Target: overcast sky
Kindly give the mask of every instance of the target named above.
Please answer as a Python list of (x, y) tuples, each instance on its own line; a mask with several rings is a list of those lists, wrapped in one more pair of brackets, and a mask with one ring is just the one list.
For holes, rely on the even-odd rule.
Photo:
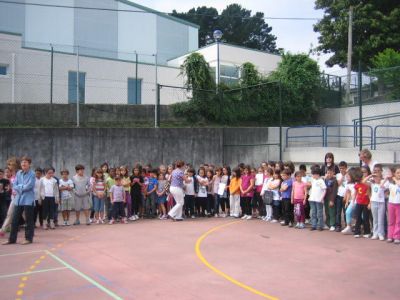
[[(253, 14), (259, 11), (264, 13), (265, 17), (293, 17), (322, 18), (323, 10), (314, 10), (314, 0), (241, 0), (184, 0), (134, 0), (133, 2), (137, 3), (162, 12), (172, 12), (173, 8), (180, 12), (187, 12), (190, 8), (201, 6), (214, 7), (221, 12), (228, 4), (237, 3), (247, 9), (251, 10)], [(313, 25), (318, 21), (314, 20), (303, 20), (299, 21), (291, 20), (271, 20), (267, 19), (265, 20), (272, 28), (272, 32), (277, 38), (277, 46), (293, 53), (299, 53), (301, 52), (308, 53), (311, 47), (318, 45), (318, 34), (313, 31)], [(328, 56), (312, 57), (318, 61), (320, 66), (326, 73), (334, 74), (345, 74), (345, 71), (337, 67), (331, 68), (326, 67), (324, 63)]]

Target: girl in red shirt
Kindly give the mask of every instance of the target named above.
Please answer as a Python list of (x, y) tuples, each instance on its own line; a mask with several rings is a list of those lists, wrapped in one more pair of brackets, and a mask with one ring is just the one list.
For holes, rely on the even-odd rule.
[(361, 224), (363, 224), (364, 235), (362, 236), (365, 238), (370, 238), (370, 220), (369, 222), (370, 215), (370, 197), (371, 193), (370, 186), (367, 184), (362, 182), (364, 175), (363, 173), (368, 173), (368, 170), (363, 169), (359, 168), (354, 168), (354, 172), (355, 184), (354, 188), (356, 193), (355, 198), (355, 202), (356, 202), (354, 214), (356, 218), (355, 232), (354, 237), (359, 238), (361, 234)]

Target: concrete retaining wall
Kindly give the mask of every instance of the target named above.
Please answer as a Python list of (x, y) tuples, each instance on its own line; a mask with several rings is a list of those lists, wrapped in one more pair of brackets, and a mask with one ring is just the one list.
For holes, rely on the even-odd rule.
[(13, 155), (21, 156), (28, 155), (33, 158), (33, 165), (42, 167), (52, 166), (58, 171), (62, 168), (67, 168), (72, 172), (77, 163), (85, 164), (87, 173), (91, 168), (97, 166), (106, 161), (112, 166), (119, 166), (125, 163), (131, 167), (136, 161), (144, 164), (149, 163), (156, 165), (161, 163), (168, 164), (178, 159), (182, 159), (197, 166), (202, 163), (206, 163), (236, 165), (240, 162), (256, 165), (265, 160), (279, 160), (279, 146), (269, 144), (278, 142), (278, 128), (164, 128), (156, 129), (152, 128), (90, 129), (54, 128), (56, 129), (0, 129), (0, 161), (3, 166), (7, 158)]

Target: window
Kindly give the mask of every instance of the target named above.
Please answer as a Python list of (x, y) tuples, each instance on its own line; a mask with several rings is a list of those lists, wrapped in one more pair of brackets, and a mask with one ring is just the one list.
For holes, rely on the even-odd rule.
[(128, 104), (141, 104), (141, 91), (142, 79), (130, 78), (128, 78)]
[[(68, 74), (68, 103), (77, 103), (77, 80), (76, 75), (77, 77), (77, 72), (73, 71), (69, 71)], [(85, 100), (85, 73), (81, 72), (79, 72), (79, 102), (84, 104)]]
[(6, 76), (7, 74), (8, 69), (6, 65), (0, 65), (0, 76)]
[(239, 78), (239, 68), (235, 66), (231, 66), (221, 65), (220, 68), (220, 76), (228, 77)]

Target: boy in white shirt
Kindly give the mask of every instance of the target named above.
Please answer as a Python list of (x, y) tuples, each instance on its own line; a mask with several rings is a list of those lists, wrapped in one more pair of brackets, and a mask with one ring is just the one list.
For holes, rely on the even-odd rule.
[(312, 174), (311, 187), (309, 199), (309, 202), (311, 210), (311, 222), (312, 226), (311, 231), (317, 230), (322, 231), (324, 226), (323, 215), (323, 209), (324, 199), (326, 192), (326, 185), (324, 181), (320, 176), (321, 172), (319, 167), (316, 166), (312, 168), (311, 173)]

